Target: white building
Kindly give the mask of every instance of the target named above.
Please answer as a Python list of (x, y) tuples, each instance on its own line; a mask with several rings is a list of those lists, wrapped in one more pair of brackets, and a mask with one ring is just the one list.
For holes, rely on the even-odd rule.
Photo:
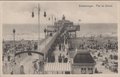
[(71, 74), (71, 69), (72, 71), (71, 67), (71, 64), (69, 63), (46, 63), (44, 67), (44, 73), (47, 74)]

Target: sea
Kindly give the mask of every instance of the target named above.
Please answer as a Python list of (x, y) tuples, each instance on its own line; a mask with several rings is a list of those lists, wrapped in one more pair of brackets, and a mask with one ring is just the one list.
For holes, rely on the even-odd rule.
[[(2, 32), (3, 40), (13, 40), (13, 29), (15, 29), (16, 33), (15, 31), (15, 36), (16, 40), (24, 40), (22, 39), (27, 40), (37, 40), (38, 38), (38, 25), (36, 24), (3, 24), (2, 28)], [(117, 37), (118, 27), (117, 23), (80, 23), (80, 31), (77, 31), (77, 37), (84, 37), (97, 36), (101, 35), (109, 37), (109, 36), (112, 37)], [(41, 25), (40, 26), (40, 38), (42, 39), (46, 38), (45, 37), (44, 29), (47, 28), (47, 25), (43, 24)]]

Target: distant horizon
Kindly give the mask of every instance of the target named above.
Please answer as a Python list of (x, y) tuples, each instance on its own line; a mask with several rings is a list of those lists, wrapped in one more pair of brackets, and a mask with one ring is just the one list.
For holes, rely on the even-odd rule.
[[(3, 24), (3, 29), (2, 36), (3, 34), (3, 39), (13, 39), (13, 32), (12, 34), (13, 29), (16, 29), (16, 39), (37, 39), (38, 37), (38, 25), (36, 24)], [(111, 23), (113, 24), (109, 23), (99, 23), (101, 24), (95, 23), (80, 23), (80, 31), (77, 32), (77, 37), (84, 37), (82, 36), (88, 37), (92, 35), (97, 36), (101, 34), (104, 36), (117, 36), (117, 29), (118, 27), (116, 23)], [(40, 29), (40, 35), (41, 39), (45, 38), (44, 29), (48, 27), (45, 25), (43, 26), (41, 26)]]

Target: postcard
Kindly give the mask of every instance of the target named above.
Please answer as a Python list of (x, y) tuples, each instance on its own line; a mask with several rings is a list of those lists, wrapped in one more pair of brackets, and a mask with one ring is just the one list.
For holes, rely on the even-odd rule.
[(99, 77), (103, 76), (108, 77), (118, 77), (119, 73), (119, 32), (120, 2), (116, 1), (4, 1), (0, 2), (1, 8), (1, 51), (0, 50), (1, 57), (1, 77), (26, 76), (30, 76), (34, 77), (39, 76), (70, 76), (87, 77), (92, 76)]

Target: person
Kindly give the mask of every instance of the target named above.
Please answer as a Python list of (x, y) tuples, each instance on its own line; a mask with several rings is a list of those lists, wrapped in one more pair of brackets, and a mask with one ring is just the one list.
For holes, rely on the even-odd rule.
[(96, 69), (98, 68), (95, 68), (95, 73), (99, 73), (100, 72)]
[(41, 67), (42, 65), (41, 61), (38, 62), (39, 66), (39, 73), (41, 71)]
[(34, 46), (34, 50), (37, 50), (37, 44), (35, 42)]
[(10, 56), (8, 54), (8, 61), (10, 61)]
[(22, 64), (20, 67), (20, 74), (25, 74), (24, 71), (24, 66)]
[(11, 71), (11, 74), (13, 74), (13, 71)]
[(64, 58), (64, 63), (67, 63), (68, 62), (68, 58)]
[(44, 61), (43, 63), (43, 61), (39, 61), (38, 63), (39, 67), (39, 71), (38, 69), (39, 73), (43, 70)]
[(59, 51), (61, 51), (61, 44), (59, 44)]
[(65, 57), (63, 54), (62, 59), (64, 62)]
[(3, 61), (4, 61), (4, 57), (5, 55), (3, 53), (2, 60)]
[(70, 55), (69, 54), (69, 52), (67, 50), (66, 56)]
[(37, 73), (38, 73), (37, 64), (37, 62), (35, 62), (34, 65), (34, 74)]
[(65, 50), (65, 45), (63, 43), (62, 48), (64, 52)]
[(59, 64), (60, 63), (62, 62), (62, 58), (61, 53), (58, 57)]

